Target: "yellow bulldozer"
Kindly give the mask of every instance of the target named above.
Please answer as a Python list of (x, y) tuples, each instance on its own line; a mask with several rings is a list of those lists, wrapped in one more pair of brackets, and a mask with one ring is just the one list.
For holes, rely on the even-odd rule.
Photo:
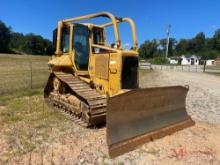
[[(91, 128), (102, 123), (106, 123), (107, 137), (107, 142), (110, 156), (115, 157), (132, 150), (142, 144), (155, 139), (163, 137), (177, 131), (193, 125), (194, 123), (186, 111), (185, 103), (188, 87), (184, 86), (177, 86), (146, 88), (143, 89), (139, 88), (138, 75), (138, 45), (136, 35), (136, 29), (133, 20), (129, 18), (122, 18), (116, 17), (108, 12), (102, 12), (63, 20), (58, 22), (58, 27), (54, 30), (53, 37), (53, 43), (56, 49), (54, 54), (48, 63), (51, 72), (47, 83), (44, 92), (45, 101), (52, 107), (67, 114), (77, 123), (83, 126)], [(118, 25), (124, 22), (131, 26), (133, 45), (130, 50), (124, 50), (121, 43)], [(115, 42), (107, 45), (106, 27), (112, 27), (114, 32)], [(108, 22), (95, 24), (90, 20), (99, 17), (103, 17), (109, 20)]]

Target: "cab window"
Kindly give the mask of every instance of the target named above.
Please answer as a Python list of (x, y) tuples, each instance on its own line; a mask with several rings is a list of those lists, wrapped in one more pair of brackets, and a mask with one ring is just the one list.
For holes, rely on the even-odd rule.
[(73, 47), (75, 51), (75, 63), (78, 69), (81, 70), (86, 70), (88, 69), (89, 55), (89, 31), (87, 27), (85, 26), (76, 26), (75, 28), (74, 26), (73, 37)]
[[(94, 28), (93, 31), (93, 43), (96, 45), (104, 46), (105, 45), (105, 41), (104, 37), (103, 30), (102, 28)], [(92, 50), (94, 54), (108, 53), (109, 52), (104, 49), (96, 47), (93, 47)]]
[(93, 31), (93, 43), (99, 45), (104, 45), (104, 44), (103, 29), (98, 28), (94, 28)]
[(62, 31), (62, 36), (61, 45), (61, 49), (63, 53), (68, 53), (69, 51), (69, 43), (70, 33), (70, 29), (68, 28), (63, 28)]

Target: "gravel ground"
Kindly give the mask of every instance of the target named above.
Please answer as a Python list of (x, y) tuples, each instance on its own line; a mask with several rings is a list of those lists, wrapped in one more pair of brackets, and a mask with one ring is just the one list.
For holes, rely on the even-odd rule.
[(8, 164), (129, 164), (147, 164), (151, 165), (162, 164), (213, 164), (220, 165), (220, 123), (220, 77), (200, 73), (174, 72), (158, 71), (150, 72), (140, 71), (140, 79), (141, 87), (176, 85), (184, 85), (188, 84), (191, 87), (187, 97), (187, 110), (196, 122), (196, 125), (192, 127), (176, 133), (170, 136), (151, 142), (139, 147), (138, 149), (118, 157), (114, 159), (110, 159), (108, 156), (105, 138), (105, 127), (98, 129), (85, 129), (73, 123), (72, 126), (75, 131), (64, 138), (58, 138), (50, 145), (40, 147), (43, 148), (32, 152), (12, 159)]
[(191, 117), (195, 119), (196, 120), (202, 121), (206, 121), (210, 123), (220, 123), (220, 77), (212, 75), (201, 73), (185, 72), (155, 71), (147, 75), (145, 74), (147, 73), (141, 73), (140, 76), (141, 87), (165, 86), (170, 85), (189, 85), (190, 89), (188, 93), (186, 102), (187, 108), (187, 110)]

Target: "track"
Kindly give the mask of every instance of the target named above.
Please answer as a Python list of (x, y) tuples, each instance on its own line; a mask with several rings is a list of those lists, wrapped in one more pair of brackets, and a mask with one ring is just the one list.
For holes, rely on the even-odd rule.
[[(91, 88), (88, 84), (76, 77), (69, 73), (59, 72), (52, 72), (49, 77), (47, 84), (44, 90), (44, 94), (45, 100), (48, 104), (57, 110), (59, 110), (63, 112), (68, 115), (71, 119), (80, 125), (87, 127), (92, 126), (103, 123), (105, 122), (106, 112), (107, 101), (106, 97), (103, 96), (99, 94), (96, 90)], [(54, 78), (58, 78), (62, 84), (65, 88), (65, 92), (60, 93), (54, 90), (53, 83)], [(70, 102), (67, 98), (72, 95), (76, 97), (80, 102), (80, 107), (77, 107)]]

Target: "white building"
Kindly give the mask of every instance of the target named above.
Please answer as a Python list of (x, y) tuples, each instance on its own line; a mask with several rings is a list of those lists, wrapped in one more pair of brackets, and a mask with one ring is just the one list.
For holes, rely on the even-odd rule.
[(192, 55), (182, 55), (181, 58), (181, 65), (199, 65), (200, 63), (201, 57), (200, 56)]
[(168, 59), (171, 65), (172, 64), (176, 64), (177, 66), (178, 62), (178, 59), (172, 58), (168, 58)]
[(210, 66), (215, 64), (215, 60), (207, 60), (206, 63), (207, 66)]

